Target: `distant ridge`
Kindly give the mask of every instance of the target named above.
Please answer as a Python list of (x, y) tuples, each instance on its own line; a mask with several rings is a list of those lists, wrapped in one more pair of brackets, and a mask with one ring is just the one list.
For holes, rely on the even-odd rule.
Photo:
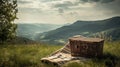
[(19, 45), (24, 44), (28, 45), (29, 44), (39, 44), (39, 42), (34, 41), (24, 37), (17, 37), (19, 36), (15, 37), (15, 39), (10, 40), (6, 43), (9, 44), (18, 44)]
[(120, 16), (116, 16), (108, 18), (97, 20), (78, 20), (73, 23), (78, 22), (91, 22), (89, 21), (93, 22), (106, 20), (115, 19), (120, 19)]
[(49, 24), (35, 23), (18, 23), (17, 26), (17, 36), (22, 37), (29, 39), (34, 40), (37, 34), (40, 33), (41, 33), (55, 29), (61, 26), (62, 25)]
[(50, 31), (48, 32), (42, 33), (37, 36), (39, 38), (35, 40), (46, 42), (52, 43), (50, 42), (54, 43), (57, 42), (61, 43), (65, 43), (68, 38), (73, 36), (76, 35), (81, 35), (89, 37), (97, 36), (101, 35), (100, 36), (108, 38), (111, 37), (113, 41), (120, 40), (120, 30), (119, 32), (120, 28), (120, 16), (115, 16), (117, 17), (114, 17), (102, 20), (94, 21), (81, 21), (79, 20), (75, 22), (72, 24), (65, 26), (63, 26), (55, 30)]

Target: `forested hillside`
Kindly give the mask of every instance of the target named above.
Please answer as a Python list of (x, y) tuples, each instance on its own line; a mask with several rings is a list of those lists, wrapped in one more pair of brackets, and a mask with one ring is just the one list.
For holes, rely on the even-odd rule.
[(64, 43), (68, 38), (73, 36), (76, 35), (81, 35), (89, 37), (100, 37), (107, 38), (111, 38), (111, 40), (116, 41), (114, 40), (119, 40), (120, 38), (120, 30), (119, 32), (120, 28), (120, 17), (114, 17), (107, 19), (103, 20), (93, 21), (77, 21), (70, 25), (65, 26), (58, 28), (58, 29), (47, 32), (40, 34), (37, 36), (39, 38), (36, 40), (40, 41), (49, 42), (57, 42)]

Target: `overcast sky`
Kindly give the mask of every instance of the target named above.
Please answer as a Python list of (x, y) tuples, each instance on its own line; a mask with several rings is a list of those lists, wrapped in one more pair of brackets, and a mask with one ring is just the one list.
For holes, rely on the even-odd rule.
[(41, 23), (58, 24), (63, 24), (70, 23), (74, 22), (78, 20), (99, 20), (104, 19), (115, 16), (120, 16), (120, 0), (18, 0), (18, 7), (19, 11), (18, 16), (19, 19), (15, 22), (22, 23)]

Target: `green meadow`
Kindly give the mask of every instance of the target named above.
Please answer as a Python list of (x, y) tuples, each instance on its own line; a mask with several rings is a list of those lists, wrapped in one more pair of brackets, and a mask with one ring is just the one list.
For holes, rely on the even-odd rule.
[[(53, 52), (61, 48), (62, 47), (64, 46), (62, 45), (63, 46), (57, 45), (53, 45), (37, 44), (24, 45), (18, 44), (14, 45), (10, 44), (6, 45), (0, 45), (0, 67), (54, 67), (54, 66), (46, 64), (41, 63), (40, 59), (47, 56)], [(115, 41), (117, 42), (105, 42), (104, 47), (104, 53), (102, 57), (100, 58), (93, 58), (87, 61), (81, 62), (82, 61), (77, 62), (79, 61), (75, 62), (77, 61), (73, 62), (69, 62), (62, 66), (65, 67), (120, 67), (120, 41)]]

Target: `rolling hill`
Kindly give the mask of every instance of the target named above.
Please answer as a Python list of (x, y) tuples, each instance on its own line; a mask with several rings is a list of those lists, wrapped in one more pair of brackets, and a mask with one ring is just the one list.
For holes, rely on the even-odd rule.
[(43, 32), (52, 30), (57, 28), (61, 26), (61, 25), (50, 24), (46, 24), (34, 23), (18, 23), (20, 24), (16, 24), (18, 25), (17, 30), (17, 36), (22, 37), (28, 38), (29, 39), (34, 40), (34, 39), (38, 33), (43, 33)]
[(94, 37), (98, 36), (96, 37), (100, 36), (98, 37), (109, 38), (110, 36), (111, 40), (119, 40), (120, 38), (120, 34), (119, 36), (120, 32), (120, 17), (118, 16), (116, 17), (114, 17), (102, 20), (94, 21), (80, 21), (80, 20), (75, 22), (72, 24), (58, 28), (58, 29), (47, 32), (42, 33), (36, 36), (39, 37), (35, 40), (46, 42), (53, 43), (65, 43), (68, 38), (75, 35), (81, 35), (89, 37)]
[(17, 45), (15, 44), (22, 45), (20, 44), (24, 45), (37, 44), (41, 43), (39, 42), (37, 42), (27, 38), (23, 37), (17, 37), (19, 36), (16, 37), (13, 39), (7, 41), (3, 44), (10, 44), (14, 45), (12, 44)]

